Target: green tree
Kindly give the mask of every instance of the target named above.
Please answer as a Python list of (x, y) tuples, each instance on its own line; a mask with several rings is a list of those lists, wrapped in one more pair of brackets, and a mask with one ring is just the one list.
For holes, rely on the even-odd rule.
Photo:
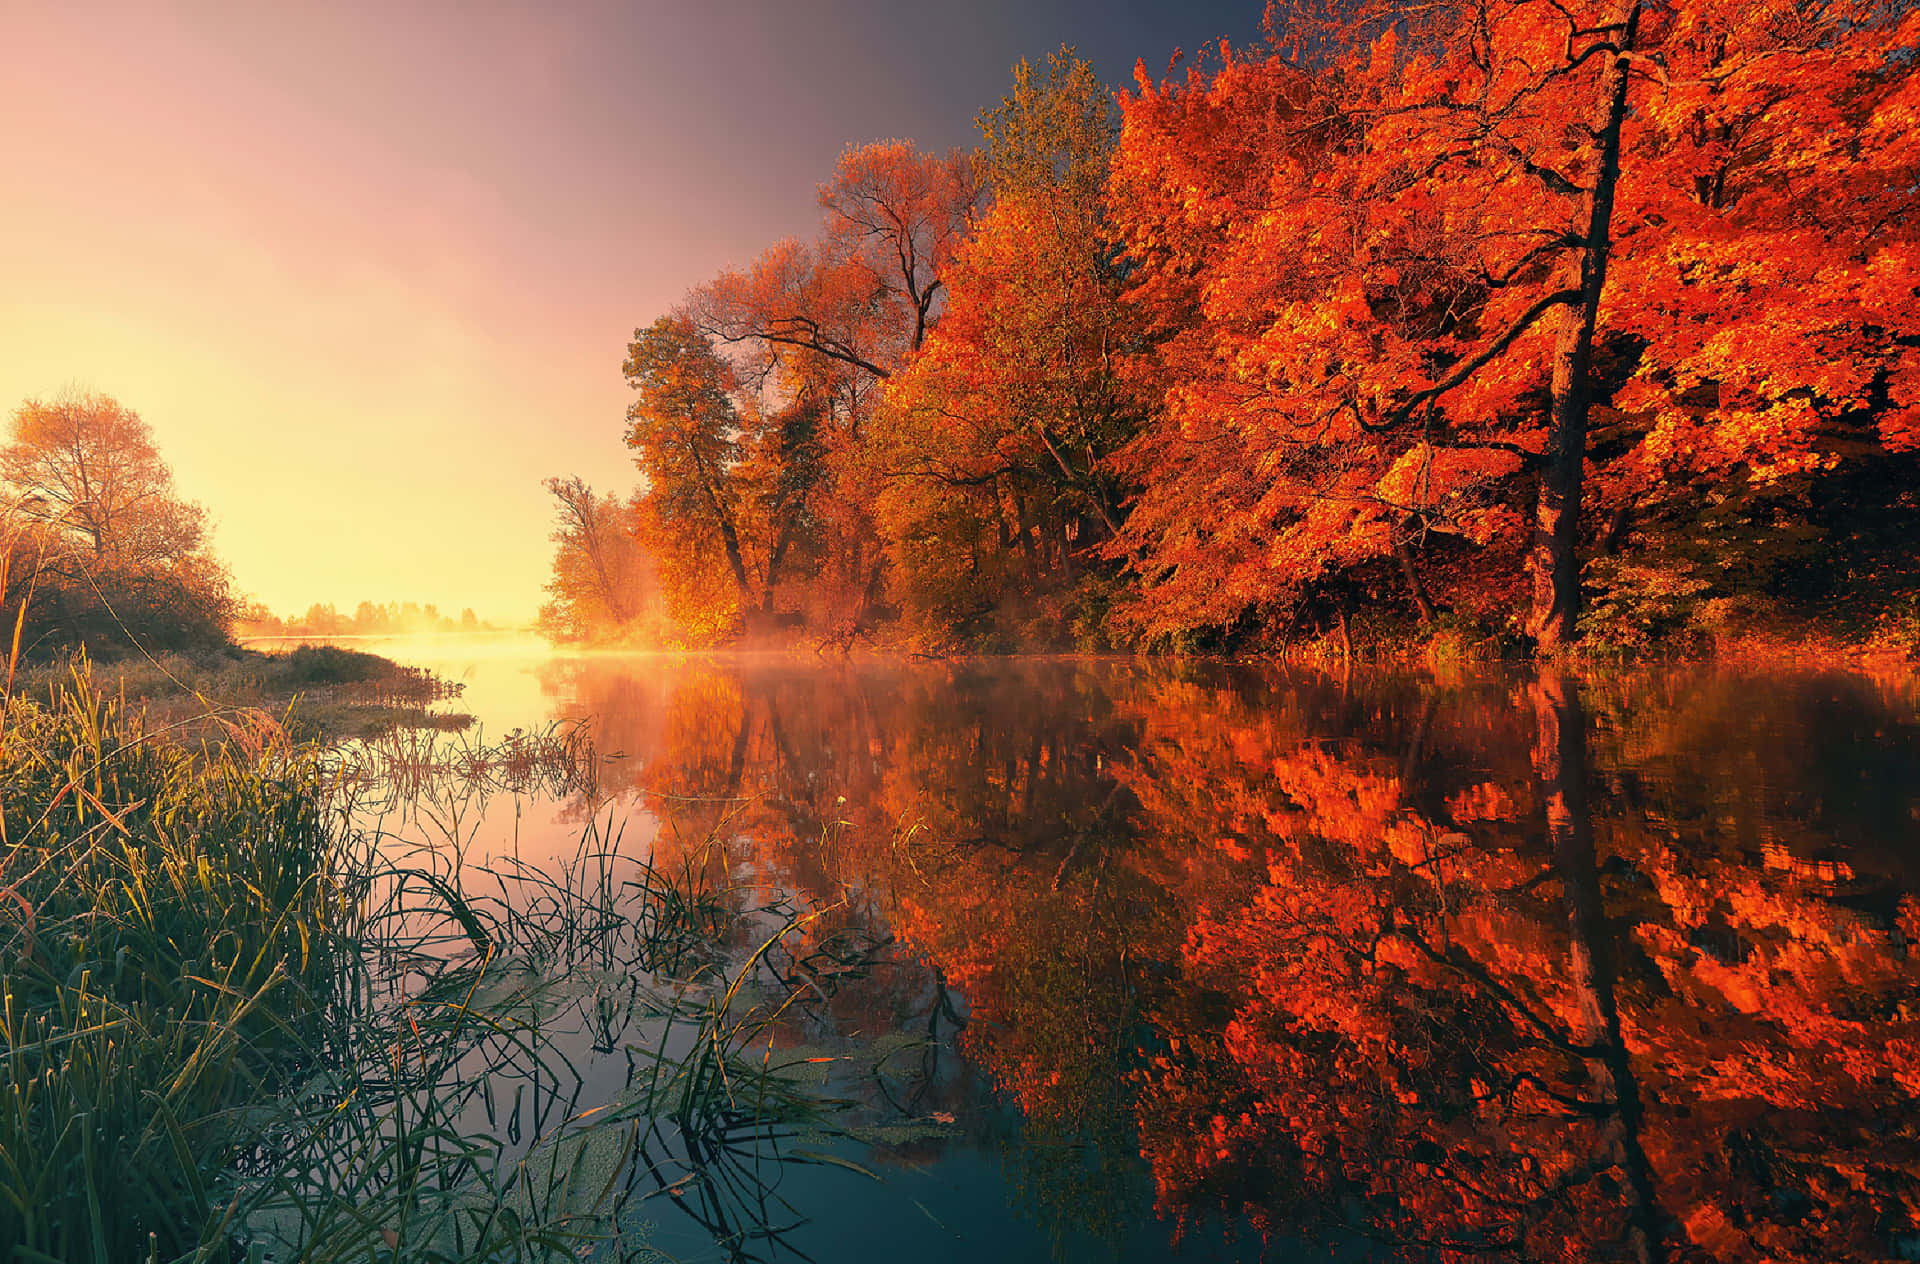
[(743, 549), (739, 507), (732, 473), (739, 457), (740, 416), (732, 398), (736, 380), (731, 368), (687, 318), (666, 315), (644, 330), (637, 330), (624, 367), (626, 379), (639, 396), (629, 408), (627, 441), (651, 487), (649, 498), (663, 524), (695, 543), (717, 541), (743, 607), (751, 605), (753, 590)]
[(930, 630), (969, 639), (997, 639), (985, 622), (1013, 617), (1012, 639), (1062, 640), (1069, 631), (1091, 632), (1099, 599), (1116, 568), (1098, 558), (1119, 536), (1127, 492), (1111, 475), (1108, 458), (1139, 428), (1134, 396), (1115, 371), (1115, 353), (1135, 337), (1106, 230), (1105, 186), (1118, 116), (1110, 95), (1087, 64), (1062, 48), (1042, 72), (1024, 61), (1016, 67), (1013, 93), (979, 119), (992, 201), (948, 272), (949, 302), (923, 347), (888, 382), (869, 445), (883, 482), (877, 511), (906, 605)]

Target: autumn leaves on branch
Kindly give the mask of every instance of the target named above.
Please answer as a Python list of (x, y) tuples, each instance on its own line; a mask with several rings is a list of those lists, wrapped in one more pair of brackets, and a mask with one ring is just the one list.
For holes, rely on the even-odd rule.
[[(1549, 652), (1589, 631), (1626, 643), (1673, 632), (1716, 601), (1811, 605), (1844, 597), (1841, 574), (1903, 584), (1904, 528), (1920, 436), (1920, 290), (1916, 289), (1920, 20), (1905, 4), (1463, 2), (1419, 7), (1272, 8), (1264, 48), (1211, 53), (1181, 75), (1114, 97), (1069, 53), (1017, 70), (1014, 93), (981, 117), (982, 151), (938, 158), (898, 141), (849, 150), (821, 195), (824, 229), (695, 290), (681, 313), (635, 336), (631, 441), (647, 483), (635, 529), (659, 568), (670, 620), (711, 640), (758, 618), (853, 636), (885, 626), (935, 644), (1238, 644), (1364, 609), (1524, 634)], [(661, 393), (666, 376), (704, 385)]]
[(210, 548), (204, 510), (180, 496), (148, 425), (138, 414), (104, 394), (70, 391), (51, 399), (30, 399), (13, 411), (0, 460), (0, 635), (7, 638), (0, 658), (44, 658), (80, 648), (98, 657), (223, 646), (237, 609), (228, 573)]

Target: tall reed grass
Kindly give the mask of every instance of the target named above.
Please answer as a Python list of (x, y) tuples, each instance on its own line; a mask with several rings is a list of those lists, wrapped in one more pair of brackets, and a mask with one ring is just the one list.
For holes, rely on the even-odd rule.
[(0, 991), (0, 1241), (13, 1246), (15, 1259), (117, 1261), (212, 1248), (221, 1236), (207, 1183), (251, 1142), (247, 1108), (286, 1085), (328, 1004), (340, 952), (356, 935), (359, 912), (341, 877), (366, 868), (354, 838), (333, 827), (315, 765), (290, 752), (255, 760), (229, 747), (197, 751), (155, 741), (82, 671), (42, 702), (11, 698), (0, 718)]
[[(0, 716), (0, 1258), (16, 1261), (436, 1261), (618, 1258), (651, 1198), (694, 1215), (735, 1258), (794, 1219), (769, 1192), (775, 1161), (854, 1165), (794, 1142), (830, 1135), (835, 1104), (800, 1075), (828, 1057), (775, 1057), (771, 1028), (804, 996), (788, 945), (807, 918), (788, 909), (751, 909), (720, 867), (691, 861), (668, 873), (626, 853), (614, 827), (589, 826), (574, 857), (544, 870), (509, 861), (468, 869), (456, 853), (404, 851), (363, 826), (352, 805), (388, 795), (379, 777), (419, 778), (435, 758), (349, 759), (242, 725), (220, 746), (163, 740), (81, 670), (39, 700), (9, 697)], [(591, 757), (571, 734), (549, 734), (441, 760), (496, 783), (578, 786)], [(584, 1103), (580, 1056), (625, 1058), (626, 1079), (608, 1098)]]

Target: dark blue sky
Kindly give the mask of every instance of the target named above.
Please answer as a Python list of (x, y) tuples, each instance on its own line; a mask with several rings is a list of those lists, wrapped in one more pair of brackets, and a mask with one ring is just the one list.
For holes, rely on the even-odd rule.
[[(998, 101), (1010, 83), (1010, 67), (1019, 57), (1040, 61), (1063, 44), (1071, 44), (1115, 87), (1129, 86), (1137, 59), (1159, 73), (1176, 47), (1191, 51), (1226, 36), (1239, 45), (1257, 37), (1261, 13), (1260, 0), (1200, 3), (1075, 0), (1040, 3), (999, 0), (949, 5), (898, 4), (880, 0), (844, 0), (830, 5), (795, 3), (775, 21), (795, 23), (794, 38), (825, 62), (836, 61), (846, 77), (843, 87), (826, 93), (846, 131), (877, 122), (870, 110), (897, 117), (927, 143), (967, 143), (974, 114)], [(831, 9), (836, 20), (814, 26), (808, 16)]]
[[(906, 136), (934, 150), (974, 143), (977, 112), (997, 104), (1010, 88), (1012, 65), (1022, 57), (1039, 63), (1064, 44), (1073, 45), (1113, 87), (1130, 87), (1137, 60), (1159, 74), (1176, 48), (1191, 53), (1226, 36), (1238, 46), (1258, 39), (1262, 0), (1209, 0), (1203, 3), (1073, 0), (1031, 3), (1003, 0), (948, 4), (897, 3), (892, 0), (714, 0), (672, 17), (633, 6), (610, 13), (600, 50), (610, 61), (601, 83), (616, 93), (622, 77), (613, 64), (665, 78), (674, 98), (688, 102), (688, 113), (670, 124), (702, 132), (750, 197), (733, 212), (756, 217), (788, 203), (811, 204), (811, 192), (846, 143)], [(617, 101), (609, 101), (609, 115), (624, 113)]]

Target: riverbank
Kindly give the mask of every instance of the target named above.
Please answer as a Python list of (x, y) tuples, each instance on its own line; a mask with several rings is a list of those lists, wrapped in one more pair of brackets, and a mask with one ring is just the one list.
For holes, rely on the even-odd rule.
[[(1539, 657), (1519, 607), (1472, 609), (1431, 604), (1424, 616), (1392, 591), (1373, 590), (1308, 601), (1241, 619), (1229, 627), (1154, 635), (1102, 618), (1046, 617), (1016, 602), (983, 611), (963, 629), (920, 625), (896, 609), (875, 617), (807, 622), (793, 614), (777, 626), (761, 620), (701, 639), (652, 628), (651, 636), (611, 629), (548, 641), (554, 653), (655, 651), (664, 649), (809, 653), (829, 658), (868, 653), (916, 658), (1105, 654), (1296, 662), (1337, 668), (1345, 661), (1438, 666), (1467, 662), (1534, 662)], [(1901, 570), (1852, 580), (1823, 600), (1792, 602), (1752, 593), (1722, 597), (1684, 584), (1595, 587), (1578, 621), (1579, 638), (1553, 656), (1560, 662), (1606, 671), (1641, 663), (1684, 662), (1895, 667), (1920, 661), (1920, 577)]]
[[(152, 682), (132, 672), (107, 685), (82, 665), (36, 698), (16, 691), (0, 710), (0, 1118), (0, 1255), (21, 1259), (174, 1261), (576, 1259), (615, 1230), (601, 1185), (575, 1187), (589, 1137), (565, 1112), (513, 1147), (474, 1126), (474, 1108), (491, 1081), (554, 1082), (556, 1073), (533, 1032), (557, 1007), (546, 994), (577, 965), (571, 946), (591, 896), (595, 948), (708, 965), (733, 923), (693, 874), (675, 877), (617, 857), (589, 829), (565, 874), (518, 870), (475, 894), (443, 856), (394, 854), (350, 807), (380, 773), (322, 743), (163, 741), (133, 693)], [(251, 667), (257, 684), (393, 685), (392, 674), (337, 656), (305, 654)], [(173, 690), (234, 678), (203, 662), (204, 677), (164, 670)], [(752, 1068), (727, 1052), (729, 1076), (752, 1083)], [(207, 718), (238, 728), (237, 711), (215, 708)]]
[[(377, 654), (330, 645), (304, 644), (268, 652), (234, 645), (210, 651), (124, 659), (91, 667), (92, 677), (124, 703), (145, 711), (147, 730), (218, 737), (270, 721), (293, 741), (333, 741), (368, 737), (400, 728), (460, 729), (471, 723), (471, 716), (441, 705), (460, 696), (461, 686), (420, 667), (406, 665)], [(15, 696), (41, 698), (70, 683), (84, 666), (79, 659), (21, 668), (12, 686)]]
[[(1656, 617), (1644, 611), (1629, 620), (1616, 609), (1601, 606), (1582, 617), (1583, 637), (1554, 656), (1554, 661), (1582, 670), (1608, 672), (1660, 664), (1694, 663), (1753, 669), (1854, 668), (1871, 671), (1910, 668), (1920, 661), (1920, 609), (1910, 600), (1864, 608), (1842, 605), (1779, 610), (1733, 601), (1700, 603)], [(1358, 606), (1255, 631), (1201, 652), (1229, 659), (1294, 663), (1336, 670), (1348, 662), (1446, 670), (1466, 664), (1498, 663), (1529, 664), (1541, 661), (1533, 641), (1512, 626), (1442, 611), (1425, 622), (1391, 606)]]

